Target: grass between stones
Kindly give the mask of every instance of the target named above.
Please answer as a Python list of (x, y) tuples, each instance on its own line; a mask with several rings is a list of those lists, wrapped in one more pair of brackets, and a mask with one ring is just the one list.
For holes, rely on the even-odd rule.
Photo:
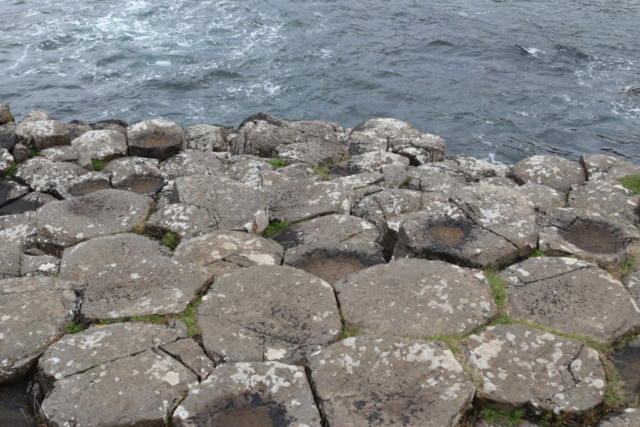
[(176, 249), (180, 241), (179, 237), (176, 233), (170, 232), (166, 232), (162, 240), (162, 243), (166, 246), (172, 249)]
[(14, 176), (18, 169), (19, 168), (15, 165), (11, 165), (8, 170), (6, 174), (8, 176)]
[(524, 419), (524, 410), (520, 410), (512, 412), (508, 412), (502, 410), (485, 407), (480, 410), (479, 414), (479, 418), (488, 422), (492, 424), (498, 424), (502, 426), (509, 427), (518, 427)]
[(84, 327), (80, 324), (72, 323), (68, 323), (63, 327), (62, 332), (63, 335), (75, 334), (80, 332), (84, 330)]
[(285, 160), (277, 158), (273, 159), (271, 159), (266, 162), (270, 164), (276, 169), (282, 168), (288, 166), (288, 164)]
[(321, 176), (323, 180), (327, 181), (328, 177), (328, 173), (330, 168), (329, 164), (324, 166), (317, 166), (313, 168), (314, 173), (315, 173)]
[(547, 255), (543, 252), (539, 250), (537, 250), (534, 252), (526, 258), (542, 257), (546, 257)]
[(94, 159), (91, 160), (92, 167), (94, 171), (99, 171), (103, 169), (106, 165), (106, 162), (102, 160)]
[(36, 157), (38, 155), (38, 151), (35, 149), (30, 149), (30, 156), (32, 157)]
[(619, 179), (618, 181), (621, 182), (624, 187), (634, 192), (627, 196), (632, 196), (640, 194), (640, 174), (637, 175), (629, 175)]
[(272, 236), (289, 228), (292, 224), (287, 221), (275, 221), (270, 223), (269, 227), (264, 231), (264, 234), (268, 237), (272, 237)]

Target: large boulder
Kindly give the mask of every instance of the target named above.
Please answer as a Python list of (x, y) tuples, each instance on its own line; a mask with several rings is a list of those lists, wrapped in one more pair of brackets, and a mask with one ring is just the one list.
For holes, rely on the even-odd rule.
[(568, 196), (568, 207), (588, 210), (595, 213), (599, 214), (608, 219), (622, 222), (626, 222), (637, 226), (640, 221), (640, 195), (634, 195), (632, 191), (624, 187), (618, 181), (591, 181), (575, 187), (571, 191)]
[(268, 227), (269, 217), (269, 212), (262, 193), (243, 184), (223, 177), (201, 176), (178, 177), (174, 182), (174, 186), (177, 202), (187, 205), (200, 207), (207, 210), (209, 218), (214, 224), (214, 228), (220, 230), (242, 230), (258, 234), (263, 232)]
[(134, 193), (117, 190), (100, 190), (72, 199), (49, 203), (38, 210), (36, 216), (39, 243), (53, 253), (58, 254), (65, 248), (95, 237), (133, 231), (143, 223), (153, 203), (152, 199)]
[(508, 312), (511, 317), (528, 319), (548, 328), (556, 329), (563, 333), (586, 335), (605, 342), (611, 342), (640, 327), (640, 310), (629, 293), (621, 283), (605, 271), (594, 265), (573, 258), (535, 257), (511, 266), (504, 270), (499, 276), (507, 283), (506, 291), (508, 296)]
[(176, 427), (207, 426), (294, 426), (318, 427), (322, 425), (320, 415), (315, 405), (314, 398), (303, 368), (275, 362), (255, 362), (250, 363), (223, 364), (215, 369), (210, 377), (194, 388), (173, 414), (173, 423)]
[(441, 138), (431, 134), (423, 134), (416, 130), (412, 125), (395, 119), (382, 118), (368, 120), (356, 126), (352, 131), (347, 142), (350, 155), (360, 155), (367, 152), (384, 151), (395, 153), (411, 159), (413, 165), (417, 165), (429, 162), (436, 162), (444, 160), (446, 148), (446, 142)]
[(240, 270), (219, 278), (205, 296), (198, 312), (198, 325), (202, 331), (203, 343), (208, 354), (218, 363), (263, 361), (298, 362), (312, 352), (337, 340), (341, 331), (341, 324), (336, 301), (331, 286), (322, 280), (308, 273), (290, 267), (278, 266), (257, 266)]
[(468, 333), (490, 321), (498, 313), (489, 284), (481, 271), (463, 268), (439, 261), (404, 259), (371, 267), (354, 274), (334, 284), (345, 322), (350, 325), (356, 325), (362, 333), (386, 334), (418, 338), (461, 333)]
[(66, 145), (72, 144), (69, 132), (64, 123), (52, 120), (43, 120), (45, 121), (27, 122), (21, 122), (16, 129), (15, 137), (17, 142), (38, 151), (55, 146)]
[(14, 117), (11, 112), (10, 110), (10, 106), (7, 104), (0, 104), (0, 126), (10, 122), (15, 122)]
[(36, 157), (22, 164), (14, 176), (16, 180), (28, 186), (35, 191), (54, 192), (58, 186), (62, 185), (78, 177), (88, 173), (88, 171), (73, 163), (60, 162), (56, 162), (40, 157)]
[(11, 381), (27, 373), (35, 364), (40, 356), (46, 349), (60, 334), (65, 324), (72, 322), (78, 310), (77, 298), (82, 287), (71, 282), (51, 278), (35, 277), (0, 280), (0, 349), (0, 384)]
[(479, 334), (474, 334), (462, 341), (461, 346), (468, 363), (483, 379), (478, 391), (478, 397), (492, 406), (511, 411), (531, 406), (545, 411), (580, 416), (602, 404), (604, 400), (606, 388), (606, 376), (597, 351), (575, 340), (561, 337), (522, 325), (501, 325), (488, 328)]
[(578, 164), (559, 157), (546, 155), (537, 155), (522, 160), (513, 166), (508, 172), (508, 176), (521, 185), (528, 183), (532, 183), (550, 186), (558, 191), (565, 193), (569, 193), (573, 185), (581, 184), (586, 181), (586, 175), (584, 169)]
[(139, 122), (126, 128), (129, 150), (129, 155), (136, 156), (154, 158), (162, 160), (167, 159), (184, 150), (185, 146), (184, 134), (182, 128), (173, 122), (165, 120), (156, 119)]
[(120, 157), (127, 155), (127, 140), (125, 135), (119, 132), (112, 130), (96, 130), (85, 133), (72, 141), (71, 144), (78, 153), (86, 155), (93, 159), (108, 161)]
[(443, 342), (417, 341), (388, 337), (362, 336), (349, 338), (323, 349), (309, 357), (310, 378), (316, 395), (316, 399), (328, 424), (332, 426), (383, 426), (398, 425), (420, 427), (457, 426), (462, 415), (471, 405), (475, 388), (452, 353)]
[(112, 186), (115, 188), (133, 192), (138, 194), (153, 195), (162, 189), (167, 182), (162, 176), (158, 168), (159, 160), (137, 157), (128, 157), (124, 158), (120, 158), (110, 162), (101, 172), (110, 177)]
[(229, 146), (227, 140), (227, 135), (224, 127), (207, 125), (205, 124), (199, 124), (184, 129), (185, 144), (186, 149), (190, 149), (208, 152), (223, 152), (228, 150)]
[[(292, 154), (296, 152), (303, 153), (305, 148), (308, 152), (312, 147), (321, 147), (322, 151), (336, 153), (335, 161), (339, 161), (346, 152), (341, 141), (344, 130), (338, 125), (330, 122), (285, 120), (276, 118), (266, 114), (261, 113), (245, 119), (238, 129), (238, 133), (231, 144), (230, 151), (232, 155), (245, 154), (257, 154), (263, 157), (273, 158), (278, 156), (278, 150), (284, 151), (286, 145), (297, 144), (291, 151)], [(292, 160), (300, 161), (300, 154), (292, 156)]]
[(334, 214), (349, 214), (351, 207), (351, 200), (349, 192), (340, 184), (331, 181), (323, 182), (308, 181), (306, 182), (292, 182), (272, 189), (269, 195), (268, 200), (271, 218), (280, 221), (296, 222), (305, 219), (310, 219), (321, 215)]
[(189, 263), (201, 266), (207, 269), (211, 276), (216, 279), (224, 274), (232, 272), (242, 268), (263, 265), (281, 265), (284, 250), (278, 243), (247, 233), (235, 231), (214, 231), (182, 242), (176, 249), (173, 255), (174, 259), (182, 263)]

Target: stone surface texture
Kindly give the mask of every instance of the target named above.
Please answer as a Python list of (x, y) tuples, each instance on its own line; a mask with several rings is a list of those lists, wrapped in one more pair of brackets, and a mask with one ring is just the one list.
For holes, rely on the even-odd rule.
[(127, 140), (125, 135), (117, 131), (111, 130), (93, 130), (85, 133), (72, 141), (71, 144), (77, 152), (88, 156), (93, 159), (108, 161), (123, 156), (127, 156)]
[(155, 119), (153, 120), (146, 120), (127, 127), (127, 137), (130, 156), (136, 156), (154, 158), (162, 160), (167, 159), (184, 150), (185, 146), (184, 132), (181, 127), (173, 122), (166, 120)]
[(522, 160), (513, 166), (508, 172), (508, 176), (521, 185), (528, 183), (546, 185), (566, 194), (571, 190), (572, 185), (577, 185), (586, 181), (586, 175), (584, 169), (578, 164), (560, 157), (545, 155), (537, 155)]

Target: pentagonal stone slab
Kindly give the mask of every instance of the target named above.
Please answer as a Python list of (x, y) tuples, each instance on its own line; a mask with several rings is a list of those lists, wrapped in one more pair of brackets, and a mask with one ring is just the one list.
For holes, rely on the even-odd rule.
[(385, 263), (385, 259), (380, 246), (373, 242), (331, 240), (333, 241), (320, 242), (298, 246), (287, 251), (283, 264), (306, 271), (332, 284), (351, 274), (372, 266)]
[(228, 150), (229, 146), (227, 140), (227, 136), (225, 128), (220, 126), (214, 126), (203, 124), (199, 124), (184, 129), (186, 149), (190, 149), (208, 152), (223, 152)]
[(280, 265), (284, 250), (278, 243), (247, 233), (231, 231), (216, 231), (182, 242), (175, 250), (173, 258), (182, 263), (190, 263), (202, 266), (215, 278), (244, 267), (250, 267), (260, 265)]
[(31, 277), (0, 280), (0, 383), (8, 382), (28, 372), (48, 346), (61, 332), (64, 325), (73, 321), (77, 309), (76, 305), (77, 293), (82, 287), (67, 281), (42, 277)]
[(463, 268), (439, 261), (405, 259), (371, 267), (352, 275), (334, 285), (338, 296), (345, 322), (359, 327), (362, 332), (415, 337), (419, 337), (467, 333), (491, 320), (497, 313), (489, 284), (480, 271)]
[(504, 409), (512, 411), (530, 405), (551, 412), (581, 415), (603, 403), (606, 389), (606, 376), (597, 351), (575, 340), (560, 337), (535, 329), (520, 325), (501, 325), (489, 328), (477, 335), (472, 335), (463, 341), (461, 345), (469, 364), (482, 376), (483, 382), (479, 390), (481, 398)]
[(204, 347), (209, 355), (217, 362), (260, 361), (299, 361), (311, 352), (338, 339), (341, 329), (340, 319), (336, 302), (331, 286), (313, 275), (290, 267), (274, 266), (258, 266), (237, 271), (218, 279), (203, 300), (198, 312), (198, 324), (202, 331)]
[(173, 413), (173, 421), (176, 427), (196, 426), (296, 426), (321, 427), (321, 420), (303, 368), (275, 362), (224, 364), (215, 369), (210, 377), (194, 389)]
[(333, 123), (320, 121), (308, 121), (286, 120), (276, 118), (263, 113), (246, 118), (238, 129), (238, 133), (231, 144), (230, 151), (232, 155), (245, 154), (257, 154), (263, 157), (277, 157), (276, 147), (285, 144), (304, 143), (326, 147), (330, 149), (342, 146), (340, 140), (343, 136), (343, 130), (340, 126)]
[(516, 187), (515, 188), (527, 198), (532, 204), (535, 209), (545, 211), (552, 208), (560, 208), (566, 206), (566, 194), (558, 191), (548, 186), (530, 183)]
[(60, 379), (51, 393), (47, 396), (42, 405), (42, 412), (45, 419), (49, 424), (57, 426), (72, 425), (102, 425), (115, 427), (137, 425), (165, 425), (174, 409), (192, 385), (197, 384), (197, 377), (191, 370), (164, 353), (147, 350), (140, 354), (113, 361), (81, 373)]
[(158, 325), (141, 322), (128, 322), (95, 326), (76, 334), (65, 336), (48, 348), (38, 362), (39, 380), (44, 390), (45, 394), (52, 390), (56, 381), (88, 370), (93, 367), (142, 352), (178, 340), (179, 336), (172, 330), (163, 325)]
[(619, 374), (621, 380), (625, 385), (624, 391), (625, 395), (629, 400), (629, 402), (637, 402), (640, 397), (640, 338), (637, 338), (627, 343), (624, 347), (616, 349), (612, 355), (612, 359)]
[(15, 134), (16, 142), (37, 150), (38, 151), (55, 146), (64, 145), (70, 145), (71, 141), (70, 136), (65, 124), (61, 122), (52, 120), (43, 120), (34, 122), (21, 122), (18, 126)]
[(112, 130), (95, 130), (86, 133), (73, 140), (71, 144), (78, 153), (88, 156), (92, 159), (95, 159), (107, 161), (127, 155), (127, 140), (125, 135), (120, 132)]
[(52, 161), (57, 162), (75, 162), (78, 160), (79, 156), (78, 152), (71, 146), (57, 146), (42, 150), (38, 155), (46, 158)]
[(208, 152), (190, 151), (185, 153), (181, 153), (167, 160), (160, 165), (160, 173), (169, 181), (182, 176), (207, 175), (224, 174), (225, 165), (219, 160), (215, 154)]
[(270, 192), (268, 201), (271, 217), (277, 220), (292, 222), (327, 214), (349, 214), (351, 207), (351, 200), (349, 195), (342, 185), (330, 181), (328, 182), (313, 182), (299, 183), (295, 182), (276, 187)]
[(206, 208), (177, 203), (164, 206), (155, 211), (145, 224), (145, 230), (155, 237), (162, 238), (168, 232), (172, 232), (180, 236), (181, 239), (189, 239), (215, 229), (216, 223), (215, 219)]
[(131, 231), (143, 223), (153, 203), (150, 198), (132, 193), (118, 190), (101, 190), (73, 199), (49, 203), (37, 211), (36, 219), (38, 231), (38, 239), (41, 245), (46, 246), (51, 251), (55, 252), (83, 241), (99, 236), (117, 234)]
[(165, 120), (156, 119), (139, 122), (126, 128), (130, 156), (136, 156), (154, 158), (162, 160), (169, 158), (184, 150), (185, 142), (182, 128), (173, 122)]
[(0, 178), (0, 206), (6, 205), (11, 202), (18, 199), (28, 193), (29, 191), (28, 187), (21, 185), (15, 181), (11, 179), (7, 178)]
[(548, 255), (556, 256), (575, 255), (583, 259), (606, 264), (620, 264), (626, 261), (628, 245), (640, 239), (637, 229), (632, 225), (609, 220), (602, 216), (582, 209), (550, 209), (541, 220), (538, 245), (539, 249)]
[(564, 333), (587, 335), (602, 341), (610, 342), (637, 328), (640, 324), (640, 312), (632, 297), (622, 284), (606, 272), (595, 265), (571, 258), (535, 257), (507, 268), (499, 275), (509, 284), (506, 288), (509, 305), (508, 311), (511, 317), (529, 319), (543, 326), (556, 329)]
[(174, 186), (178, 202), (188, 205), (205, 208), (215, 223), (215, 228), (219, 230), (243, 230), (258, 234), (263, 232), (268, 226), (269, 216), (268, 209), (265, 203), (263, 194), (241, 183), (222, 177), (193, 176), (176, 178)]
[(40, 191), (52, 192), (59, 186), (87, 173), (88, 171), (73, 163), (66, 163), (56, 162), (40, 157), (36, 157), (22, 164), (14, 176), (16, 180), (28, 186), (33, 190)]
[(311, 379), (318, 402), (329, 425), (334, 426), (385, 426), (392, 425), (415, 426), (455, 426), (472, 401), (475, 389), (461, 367), (445, 344), (441, 342), (422, 342), (405, 339), (369, 336), (361, 336), (341, 341), (316, 353), (309, 357)]
[(422, 207), (423, 203), (423, 193), (417, 191), (397, 189), (393, 190), (385, 190), (365, 197), (358, 202), (352, 209), (352, 214), (367, 220), (379, 227), (386, 221), (396, 216), (401, 214), (419, 211)]
[(532, 183), (550, 186), (558, 191), (565, 193), (569, 193), (572, 185), (580, 184), (586, 181), (586, 177), (584, 169), (578, 164), (559, 157), (546, 155), (537, 155), (522, 160), (513, 166), (508, 172), (508, 176), (521, 185), (528, 183)]
[(110, 177), (113, 188), (130, 191), (139, 194), (152, 195), (160, 191), (167, 181), (162, 177), (158, 169), (158, 161), (155, 159), (147, 159), (139, 157), (130, 157), (113, 160), (101, 171)]
[(347, 215), (334, 214), (319, 217), (308, 221), (295, 224), (284, 231), (273, 236), (274, 240), (279, 243), (287, 250), (299, 245), (310, 244), (323, 241), (334, 240), (344, 241), (348, 239), (367, 234), (372, 235), (370, 241), (374, 241), (378, 234), (376, 227), (369, 222), (358, 217)]
[(640, 425), (640, 410), (635, 408), (628, 408), (620, 413), (614, 414), (602, 420), (596, 427), (631, 427), (635, 426)]
[(569, 193), (567, 205), (573, 208), (585, 209), (601, 215), (611, 220), (627, 222), (634, 225), (638, 225), (640, 218), (640, 196), (632, 195), (632, 191), (623, 187), (619, 182), (613, 181), (591, 181), (576, 187)]

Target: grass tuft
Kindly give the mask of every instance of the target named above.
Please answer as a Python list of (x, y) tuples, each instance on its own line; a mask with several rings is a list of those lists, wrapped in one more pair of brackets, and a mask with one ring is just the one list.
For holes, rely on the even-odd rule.
[(507, 284), (504, 280), (500, 278), (498, 272), (495, 270), (488, 270), (484, 272), (486, 278), (490, 285), (494, 299), (496, 303), (499, 312), (499, 316), (505, 313), (507, 306), (507, 295), (506, 290)]
[(162, 243), (166, 246), (172, 249), (175, 249), (178, 245), (180, 240), (178, 235), (175, 233), (171, 232), (167, 232), (164, 236), (162, 240)]
[(30, 149), (30, 156), (32, 157), (36, 157), (38, 155), (38, 151), (35, 149)]
[(288, 166), (288, 164), (285, 160), (277, 158), (273, 159), (271, 159), (266, 162), (270, 164), (276, 169), (282, 168)]
[(268, 228), (264, 232), (267, 237), (272, 237), (272, 236), (289, 228), (292, 225), (287, 221), (280, 221), (282, 222), (275, 221), (270, 224)]
[(7, 171), (6, 175), (9, 176), (14, 176), (18, 169), (19, 168), (15, 165), (11, 165)]
[(618, 181), (621, 182), (624, 187), (632, 191), (633, 193), (627, 195), (632, 196), (640, 194), (640, 174), (636, 175), (629, 175), (619, 179)]
[(342, 331), (341, 334), (341, 339), (344, 339), (361, 335), (358, 327), (357, 326), (349, 325), (343, 325)]
[(526, 258), (542, 257), (546, 257), (547, 255), (543, 252), (539, 250), (537, 250), (534, 252)]
[(324, 166), (317, 166), (313, 168), (314, 173), (315, 173), (321, 176), (323, 180), (327, 181), (328, 177), (328, 173), (330, 168), (329, 164)]
[(99, 171), (103, 169), (106, 165), (106, 163), (104, 160), (92, 159), (91, 161), (92, 167), (94, 171)]
[(201, 330), (197, 325), (197, 311), (198, 307), (202, 302), (202, 297), (197, 297), (193, 302), (186, 307), (182, 315), (177, 315), (173, 316), (174, 319), (179, 320), (185, 323), (189, 330), (188, 335), (191, 339), (197, 335), (201, 334)]
[(81, 324), (69, 323), (63, 327), (62, 331), (63, 335), (75, 334), (83, 331), (85, 329), (84, 328)]
[(513, 412), (509, 412), (497, 409), (485, 407), (480, 410), (479, 417), (484, 420), (491, 424), (499, 424), (506, 427), (516, 427), (520, 426), (523, 420), (525, 415), (524, 410), (518, 410)]

